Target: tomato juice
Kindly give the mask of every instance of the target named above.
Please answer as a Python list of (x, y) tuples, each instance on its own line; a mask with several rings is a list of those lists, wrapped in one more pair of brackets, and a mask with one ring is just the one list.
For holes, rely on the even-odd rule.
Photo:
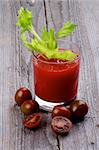
[(43, 56), (39, 54), (33, 57), (34, 73), (34, 74), (35, 94), (41, 99), (42, 99), (45, 101), (56, 103), (64, 102), (66, 103), (72, 101), (77, 96), (78, 80), (79, 74), (80, 56), (78, 55), (76, 59), (71, 62), (67, 61), (59, 60), (55, 59), (51, 59), (49, 60), (43, 57)]

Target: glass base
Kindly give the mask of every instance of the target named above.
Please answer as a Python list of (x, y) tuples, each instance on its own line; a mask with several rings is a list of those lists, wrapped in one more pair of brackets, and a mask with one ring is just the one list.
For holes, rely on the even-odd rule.
[(64, 105), (64, 102), (58, 103), (48, 102), (43, 100), (36, 95), (35, 94), (35, 99), (39, 104), (40, 108), (46, 111), (52, 112), (52, 111), (54, 107), (54, 106), (59, 105)]

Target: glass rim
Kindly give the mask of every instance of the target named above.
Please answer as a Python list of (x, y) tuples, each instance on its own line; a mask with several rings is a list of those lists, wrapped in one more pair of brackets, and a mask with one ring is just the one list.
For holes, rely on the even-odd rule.
[[(37, 53), (36, 52), (32, 52), (33, 56), (38, 60), (43, 63), (48, 64), (54, 64), (52, 65), (57, 64), (69, 64), (76, 61), (76, 60), (80, 59), (80, 48), (81, 47), (77, 46), (77, 44), (71, 41), (62, 39), (57, 40), (60, 41), (66, 41), (64, 42), (68, 41), (66, 42), (70, 43), (75, 46), (78, 52), (78, 55), (74, 60), (70, 61), (67, 60), (66, 62), (49, 62), (41, 59), (37, 57)], [(35, 53), (36, 53), (36, 54), (35, 55)], [(39, 53), (38, 52), (38, 54), (39, 54)]]

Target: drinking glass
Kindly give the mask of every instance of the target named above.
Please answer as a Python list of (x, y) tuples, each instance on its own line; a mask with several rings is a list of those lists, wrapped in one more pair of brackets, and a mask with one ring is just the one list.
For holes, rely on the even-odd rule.
[(53, 107), (57, 105), (61, 105), (70, 103), (71, 102), (75, 99), (77, 95), (78, 83), (79, 76), (80, 60), (80, 53), (79, 49), (77, 45), (69, 41), (65, 40), (61, 39), (63, 40), (58, 40), (58, 46), (60, 50), (71, 50), (78, 55), (77, 56), (73, 61), (67, 61), (52, 59), (49, 60), (45, 58), (41, 55), (36, 53), (33, 54), (33, 59), (34, 77), (34, 81), (35, 95), (35, 99), (39, 104), (41, 108), (48, 111), (52, 111)]

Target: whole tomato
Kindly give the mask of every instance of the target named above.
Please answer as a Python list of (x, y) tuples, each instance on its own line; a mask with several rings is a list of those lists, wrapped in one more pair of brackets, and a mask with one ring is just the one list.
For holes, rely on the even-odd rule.
[(25, 88), (26, 87), (21, 87), (21, 88), (17, 90), (15, 96), (15, 100), (19, 107), (20, 106), (21, 106), (22, 103), (27, 100), (31, 100), (32, 99), (32, 95), (29, 89)]

